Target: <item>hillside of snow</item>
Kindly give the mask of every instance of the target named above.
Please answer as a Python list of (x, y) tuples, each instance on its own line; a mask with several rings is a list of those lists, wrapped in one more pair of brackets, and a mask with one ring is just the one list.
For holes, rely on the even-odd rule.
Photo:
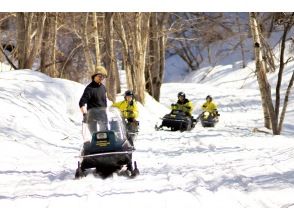
[[(211, 49), (211, 56), (214, 63), (208, 63), (207, 52), (203, 51), (204, 60), (201, 64), (199, 70), (193, 71), (189, 71), (186, 63), (176, 55), (169, 57), (166, 62), (166, 68), (164, 76), (164, 83), (162, 88), (168, 87), (174, 83), (175, 87), (177, 82), (181, 82), (181, 87), (184, 92), (186, 87), (191, 88), (191, 93), (192, 97), (188, 94), (190, 98), (196, 105), (195, 113), (200, 113), (200, 105), (208, 94), (213, 96), (218, 103), (220, 107), (227, 104), (223, 98), (223, 90), (231, 90), (236, 94), (244, 92), (246, 94), (258, 89), (259, 88), (255, 72), (255, 62), (253, 58), (252, 38), (244, 39), (244, 51), (246, 67), (242, 69), (242, 62), (241, 51), (236, 46), (239, 42), (238, 38), (232, 36), (231, 40), (220, 41), (212, 44)], [(271, 46), (272, 44), (276, 67), (276, 71), (266, 74), (272, 90), (272, 97), (274, 103), (275, 101), (275, 92), (277, 81), (278, 68), (280, 52), (280, 46), (279, 42), (281, 37), (281, 32), (273, 32), (267, 41)], [(291, 58), (289, 63), (284, 67), (281, 89), (281, 102), (280, 109), (282, 109), (285, 93), (294, 70), (293, 51), (293, 43), (287, 38), (285, 53), (285, 60)], [(290, 107), (287, 111), (283, 134), (291, 133), (294, 128), (294, 113)], [(294, 34), (294, 29), (292, 29), (287, 36), (291, 37)], [(197, 91), (198, 90), (199, 99), (194, 97), (193, 93)], [(290, 95), (289, 99), (293, 101), (294, 97), (293, 92)], [(293, 104), (290, 100), (290, 105), (293, 106)], [(246, 101), (242, 105), (246, 106)], [(177, 91), (175, 91), (174, 96), (175, 97)]]

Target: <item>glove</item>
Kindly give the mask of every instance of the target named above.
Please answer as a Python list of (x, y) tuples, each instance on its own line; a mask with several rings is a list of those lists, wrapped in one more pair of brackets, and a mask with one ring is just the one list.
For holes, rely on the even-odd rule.
[(135, 121), (135, 119), (133, 118), (129, 118), (127, 119), (128, 123), (131, 123)]
[(190, 116), (192, 115), (188, 112), (185, 112), (186, 116), (192, 117)]
[(83, 115), (83, 121), (81, 122), (86, 123), (87, 123), (87, 114), (85, 112)]

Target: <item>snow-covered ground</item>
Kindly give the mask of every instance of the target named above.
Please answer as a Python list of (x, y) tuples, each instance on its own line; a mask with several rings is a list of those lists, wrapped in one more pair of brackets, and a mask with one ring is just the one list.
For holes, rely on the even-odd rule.
[[(294, 137), (293, 118), (294, 104), (292, 94), (284, 132), (279, 136), (253, 132), (254, 127), (262, 127), (263, 123), (258, 89), (242, 89), (218, 87), (214, 85), (190, 83), (165, 83), (162, 88), (161, 105), (148, 96), (146, 106), (140, 106), (140, 115), (141, 129), (135, 144), (137, 149), (134, 155), (140, 169), (141, 175), (131, 180), (116, 176), (104, 180), (91, 175), (81, 180), (74, 180), (74, 175), (77, 164), (77, 157), (82, 143), (81, 132), (81, 116), (78, 106), (78, 101), (84, 89), (83, 85), (70, 81), (51, 78), (41, 73), (28, 70), (20, 70), (0, 73), (0, 205), (1, 209), (33, 207), (37, 209), (47, 207), (51, 208), (70, 207), (74, 209), (83, 208), (107, 210), (111, 207), (130, 208), (148, 214), (149, 210), (178, 211), (197, 215), (197, 208), (284, 207), (294, 207)], [(219, 124), (214, 128), (203, 128), (199, 123), (192, 131), (184, 132), (153, 131), (154, 126), (160, 117), (169, 111), (168, 107), (175, 99), (180, 87), (196, 106), (194, 114), (199, 113), (199, 107), (208, 93), (212, 95), (218, 104), (221, 116)]]
[[(278, 136), (253, 131), (255, 127), (260, 129), (263, 125), (263, 118), (258, 87), (253, 75), (247, 69), (254, 66), (251, 62), (245, 70), (233, 68), (234, 65), (217, 65), (204, 80), (198, 81), (206, 74), (203, 68), (202, 75), (190, 74), (183, 83), (163, 83), (161, 94), (161, 103), (157, 103), (154, 99), (147, 95), (145, 106), (140, 105), (140, 132), (135, 143), (136, 151), (133, 155), (138, 164), (141, 175), (134, 179), (115, 176), (104, 180), (90, 175), (80, 180), (74, 180), (74, 175), (77, 164), (79, 151), (82, 143), (81, 124), (82, 117), (78, 107), (78, 102), (84, 88), (81, 84), (66, 80), (51, 78), (41, 73), (28, 70), (20, 70), (0, 73), (0, 210), (8, 208), (27, 208), (39, 210), (43, 208), (66, 209), (63, 213), (76, 212), (81, 209), (89, 210), (88, 214), (97, 210), (99, 214), (111, 212), (113, 216), (120, 217), (126, 215), (119, 213), (126, 211), (128, 219), (142, 218), (160, 213), (162, 218), (169, 219), (173, 217), (191, 219), (196, 219), (199, 213), (211, 215), (210, 211), (204, 212), (199, 208), (211, 209), (222, 208), (229, 211), (233, 208), (294, 207), (294, 96), (292, 91), (282, 135)], [(203, 128), (199, 123), (192, 131), (184, 132), (154, 131), (154, 126), (164, 114), (168, 113), (170, 104), (175, 102), (178, 91), (184, 91), (195, 106), (194, 115), (199, 115), (201, 105), (208, 94), (212, 95), (219, 106), (220, 121), (215, 128)], [(285, 69), (285, 79), (289, 79), (293, 69), (293, 63)], [(242, 211), (236, 218), (245, 219), (246, 214)], [(275, 83), (276, 77), (273, 73), (269, 82)]]

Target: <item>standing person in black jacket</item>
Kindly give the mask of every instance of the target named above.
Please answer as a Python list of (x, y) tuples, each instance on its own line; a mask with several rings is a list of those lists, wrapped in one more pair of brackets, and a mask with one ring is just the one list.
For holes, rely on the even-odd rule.
[[(95, 73), (90, 77), (92, 78), (92, 82), (86, 87), (81, 98), (79, 102), (80, 109), (83, 114), (83, 122), (89, 122), (88, 123), (89, 128), (90, 132), (97, 130), (97, 126), (96, 122), (92, 123), (90, 123), (87, 119), (87, 113), (89, 109), (97, 107), (107, 107), (106, 89), (102, 82), (107, 76), (107, 72), (105, 68), (103, 66), (99, 66), (95, 68)], [(107, 117), (106, 112), (105, 115), (101, 115), (97, 116), (101, 119), (98, 123), (100, 127), (100, 129), (106, 129)]]

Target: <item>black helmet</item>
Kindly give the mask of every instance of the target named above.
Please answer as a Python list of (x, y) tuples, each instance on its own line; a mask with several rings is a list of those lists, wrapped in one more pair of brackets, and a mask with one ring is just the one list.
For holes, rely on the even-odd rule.
[(185, 98), (185, 93), (183, 92), (179, 92), (178, 95), (179, 98), (180, 96), (184, 98)]
[(206, 98), (206, 101), (208, 99), (212, 100), (212, 98), (209, 94)]
[(131, 90), (127, 90), (125, 93), (125, 96), (132, 96), (133, 98), (134, 95), (132, 91)]

